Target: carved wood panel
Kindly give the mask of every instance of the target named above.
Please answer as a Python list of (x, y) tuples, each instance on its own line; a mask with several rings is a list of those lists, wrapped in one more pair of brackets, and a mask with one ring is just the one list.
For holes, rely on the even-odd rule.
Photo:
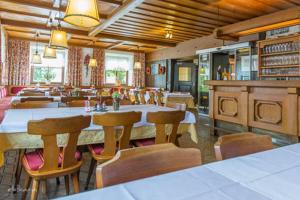
[(215, 118), (220, 120), (237, 123), (239, 124), (243, 124), (243, 120), (242, 115), (243, 117), (243, 111), (241, 101), (241, 93), (237, 92), (220, 92), (216, 91), (214, 97), (214, 114)]

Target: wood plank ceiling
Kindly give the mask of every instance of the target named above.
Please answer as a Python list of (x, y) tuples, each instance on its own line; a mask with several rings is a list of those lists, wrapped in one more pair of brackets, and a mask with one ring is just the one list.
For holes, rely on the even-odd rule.
[[(191, 39), (212, 34), (215, 28), (282, 10), (296, 6), (300, 6), (300, 0), (123, 0), (98, 0), (101, 21), (101, 25), (90, 29), (84, 29), (62, 22), (62, 26), (70, 35), (69, 44), (90, 47), (94, 45), (102, 48), (131, 51), (137, 50), (138, 45), (141, 51), (149, 52), (160, 48), (174, 46), (178, 43)], [(59, 8), (59, 0), (0, 0), (0, 16), (2, 24), (9, 37), (23, 38), (33, 40), (36, 31), (40, 31), (40, 40), (47, 42), (50, 36), (51, 26), (55, 26), (58, 18), (63, 18), (67, 3), (67, 0), (62, 0), (62, 4)], [(174, 34), (172, 39), (165, 38), (166, 31), (170, 31)]]

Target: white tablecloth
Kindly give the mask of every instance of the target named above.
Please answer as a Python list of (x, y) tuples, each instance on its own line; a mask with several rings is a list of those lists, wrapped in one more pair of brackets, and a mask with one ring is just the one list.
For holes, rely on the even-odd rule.
[[(72, 108), (68, 107), (66, 108), (60, 108), (26, 109), (11, 109), (6, 112), (5, 117), (2, 122), (0, 126), (0, 134), (15, 133), (21, 133), (27, 131), (27, 124), (29, 120), (38, 120), (46, 118), (52, 118), (67, 117), (79, 115), (91, 115), (96, 113), (99, 114), (104, 114), (100, 112), (93, 112), (87, 113), (84, 108)], [(134, 127), (144, 126), (148, 126), (153, 124), (147, 123), (146, 114), (149, 112), (166, 111), (170, 111), (174, 110), (173, 108), (163, 107), (151, 105), (129, 105), (127, 106), (121, 106), (118, 112), (141, 111), (142, 113), (142, 117), (141, 121), (135, 124)], [(190, 112), (186, 112), (185, 120), (181, 123), (187, 123), (192, 124), (196, 123), (195, 116)], [(87, 130), (97, 130), (101, 129), (101, 127), (92, 124)], [(109, 110), (112, 111), (112, 107), (108, 107)]]
[(300, 200), (300, 144), (297, 144), (264, 152), (213, 163), (201, 166), (162, 175), (148, 178), (88, 192), (86, 192), (60, 199), (63, 200), (96, 200), (100, 199), (111, 200), (117, 199), (128, 200), (164, 200), (168, 199), (177, 200), (272, 200)]

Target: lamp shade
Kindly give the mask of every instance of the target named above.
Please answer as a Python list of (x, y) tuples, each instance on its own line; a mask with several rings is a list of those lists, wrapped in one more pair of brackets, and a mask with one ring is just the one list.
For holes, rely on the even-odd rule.
[(56, 57), (56, 49), (50, 48), (49, 46), (45, 46), (43, 57), (46, 58), (51, 59), (55, 59)]
[(32, 64), (42, 64), (42, 62), (40, 54), (36, 51), (32, 56), (32, 62), (31, 60)]
[(88, 66), (91, 67), (97, 67), (97, 60), (95, 59), (90, 59), (89, 64)]
[(51, 35), (49, 46), (52, 48), (57, 49), (64, 49), (68, 48), (67, 41), (67, 33), (65, 31), (57, 30), (52, 30)]
[(142, 62), (135, 62), (134, 65), (134, 69), (141, 69), (142, 68), (141, 63)]
[(88, 28), (96, 26), (100, 24), (99, 12), (98, 9), (97, 0), (69, 0), (64, 19), (64, 21), (71, 24), (76, 26)]

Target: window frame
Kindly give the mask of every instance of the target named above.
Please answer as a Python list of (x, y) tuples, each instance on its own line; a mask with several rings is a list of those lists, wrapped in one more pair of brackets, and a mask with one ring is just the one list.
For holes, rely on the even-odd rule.
[[(106, 50), (105, 53), (105, 61), (106, 59), (106, 55), (110, 53), (124, 55), (126, 55), (131, 58), (130, 59), (131, 62), (129, 63), (130, 65), (128, 70), (122, 70), (106, 69), (106, 64), (105, 62), (104, 69), (104, 85), (109, 87), (111, 86), (115, 86), (115, 83), (107, 83), (107, 80), (106, 75), (107, 71), (116, 71), (116, 73), (121, 72), (126, 72), (126, 82), (125, 84), (121, 84), (121, 86), (129, 86), (132, 84), (129, 82), (130, 76), (130, 74), (132, 78), (134, 71), (134, 54), (130, 52), (117, 51), (113, 50)], [(116, 74), (115, 76), (117, 76)]]
[[(63, 51), (64, 56), (65, 60), (64, 58), (63, 66), (59, 67), (60, 66), (54, 67), (50, 67), (46, 65), (40, 64), (36, 65), (31, 63), (32, 58), (32, 54), (35, 52), (36, 48), (36, 44), (35, 42), (31, 42), (30, 45), (30, 62), (29, 60), (30, 66), (30, 84), (35, 84), (39, 83), (43, 85), (43, 84), (47, 84), (46, 81), (40, 82), (38, 82), (34, 81), (34, 69), (37, 68), (48, 68), (59, 69), (63, 70), (61, 72), (62, 77), (61, 78), (61, 82), (53, 82), (51, 81), (50, 85), (61, 85), (65, 84), (66, 78), (66, 70), (68, 66), (68, 51), (66, 50), (57, 50), (57, 54), (62, 53)], [(38, 47), (38, 51), (39, 51), (41, 58), (43, 55), (44, 49), (47, 44), (43, 43), (39, 43)]]

